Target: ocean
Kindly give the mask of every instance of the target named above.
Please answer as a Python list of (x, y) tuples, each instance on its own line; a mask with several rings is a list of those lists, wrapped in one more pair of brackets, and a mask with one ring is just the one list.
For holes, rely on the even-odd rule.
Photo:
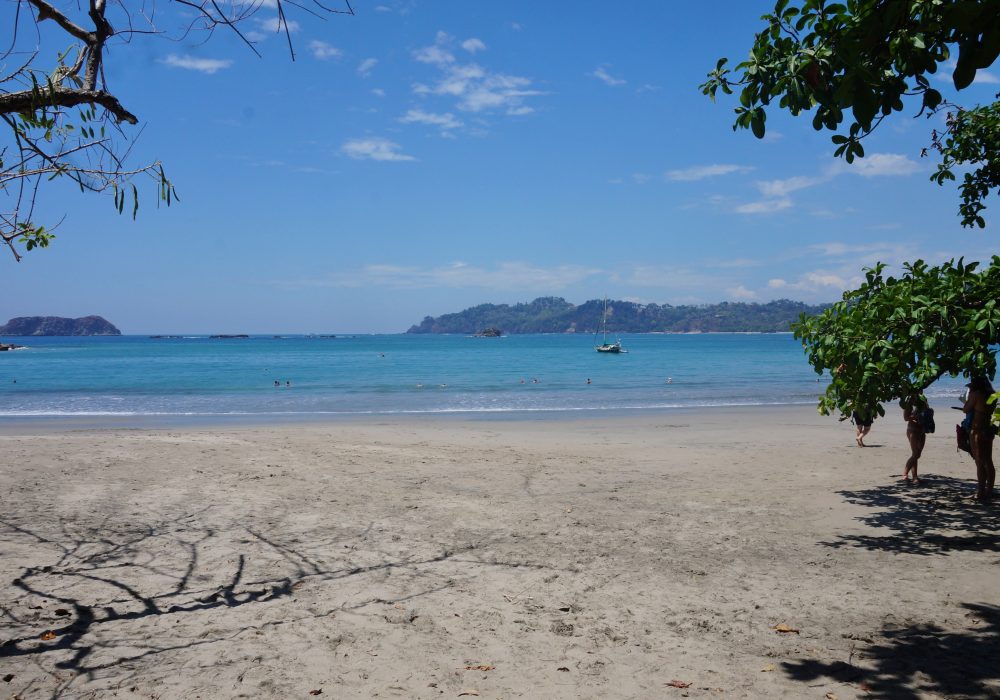
[[(144, 336), (3, 338), (28, 348), (0, 353), (0, 421), (15, 418), (131, 416), (204, 418), (239, 417), (290, 420), (342, 416), (420, 414), (508, 415), (669, 410), (679, 408), (767, 405), (813, 404), (828, 382), (809, 367), (800, 343), (788, 334), (641, 334), (621, 336), (627, 354), (611, 355), (595, 353), (593, 337), (580, 335), (519, 335), (500, 338), (403, 334), (324, 337), (266, 335), (217, 340), (202, 336), (152, 338)], [(961, 380), (942, 380), (928, 394), (953, 398), (961, 393)]]

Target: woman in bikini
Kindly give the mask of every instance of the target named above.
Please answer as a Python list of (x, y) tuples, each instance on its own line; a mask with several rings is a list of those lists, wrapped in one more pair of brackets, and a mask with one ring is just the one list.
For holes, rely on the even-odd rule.
[(907, 461), (904, 469), (903, 478), (909, 483), (917, 485), (921, 483), (917, 473), (918, 463), (926, 442), (926, 433), (919, 417), (920, 411), (927, 407), (927, 401), (921, 396), (900, 402), (903, 409), (903, 418), (907, 425), (906, 433), (911, 450), (911, 455)]
[(989, 401), (990, 396), (995, 392), (987, 377), (976, 377), (968, 384), (969, 390), (967, 399), (963, 408), (967, 415), (971, 413), (970, 440), (970, 451), (977, 468), (977, 490), (975, 500), (986, 503), (992, 499), (996, 472), (992, 455), (993, 442), (996, 432), (992, 422), (993, 405)]

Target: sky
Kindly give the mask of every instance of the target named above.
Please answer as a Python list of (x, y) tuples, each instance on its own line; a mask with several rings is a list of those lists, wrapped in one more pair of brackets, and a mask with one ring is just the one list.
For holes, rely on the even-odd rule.
[[(169, 33), (187, 21), (177, 4), (160, 0), (155, 22), (168, 33), (112, 46), (104, 62), (108, 86), (140, 120), (132, 163), (162, 161), (181, 201), (157, 208), (155, 187), (141, 183), (139, 217), (117, 214), (110, 197), (87, 195), (55, 182), (40, 197), (38, 221), (60, 222), (52, 248), (27, 254), (20, 264), (0, 250), (0, 324), (15, 315), (104, 316), (126, 333), (400, 333), (423, 319), (483, 303), (513, 303), (557, 295), (575, 304), (602, 297), (674, 305), (787, 298), (812, 303), (834, 301), (863, 279), (863, 268), (881, 260), (895, 267), (907, 260), (985, 259), (996, 252), (995, 228), (961, 229), (956, 188), (929, 183), (933, 160), (919, 157), (937, 123), (915, 116), (917, 107), (896, 115), (866, 141), (866, 158), (851, 167), (833, 157), (829, 134), (813, 131), (810, 118), (771, 112), (765, 139), (732, 130), (734, 98), (712, 102), (697, 89), (720, 56), (742, 60), (772, 3), (742, 0), (700, 4), (639, 0), (626, 3), (439, 0), (355, 0), (355, 15), (315, 16), (288, 8), (294, 61), (269, 1), (241, 26), (261, 58), (229, 31)], [(962, 104), (991, 101), (1000, 88), (1000, 70), (994, 67), (960, 95)], [(68, 43), (50, 27), (20, 34), (47, 61)], [(0, 26), (13, 26), (9, 2), (0, 12)], [(948, 74), (940, 73), (934, 85), (948, 95)]]

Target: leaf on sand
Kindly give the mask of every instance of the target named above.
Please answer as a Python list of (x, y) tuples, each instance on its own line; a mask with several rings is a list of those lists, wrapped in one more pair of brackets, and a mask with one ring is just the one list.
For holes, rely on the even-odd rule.
[(317, 696), (323, 693), (322, 689), (314, 689), (309, 691), (309, 695), (313, 696)]
[(784, 633), (788, 634), (790, 633), (799, 634), (799, 630), (791, 627), (784, 623), (780, 623), (771, 628), (780, 633)]
[(674, 679), (665, 684), (668, 686), (678, 688), (687, 688), (691, 686), (693, 682), (687, 682), (679, 680)]
[(485, 671), (490, 671), (496, 668), (494, 665), (482, 664), (477, 665), (465, 665), (464, 670)]
[(56, 633), (50, 630), (43, 633), (39, 638), (43, 641), (49, 641), (57, 637)]
[(3, 681), (8, 683), (13, 680), (14, 676), (14, 674), (6, 674), (2, 679)]
[(469, 689), (461, 691), (458, 695), (459, 697), (466, 696), (479, 696), (479, 692), (477, 690)]
[(836, 694), (832, 692), (827, 692), (824, 697), (827, 700), (838, 700), (838, 698)]
[(560, 667), (556, 669), (557, 671), (564, 672), (569, 672), (570, 670), (569, 668), (564, 666), (565, 667)]
[(769, 664), (763, 668), (762, 667), (761, 672), (773, 672), (776, 668), (774, 664)]

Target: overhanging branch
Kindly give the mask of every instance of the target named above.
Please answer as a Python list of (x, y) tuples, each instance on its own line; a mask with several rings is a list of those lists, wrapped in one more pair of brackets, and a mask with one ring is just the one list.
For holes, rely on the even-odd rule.
[(0, 114), (7, 114), (31, 112), (44, 106), (71, 107), (83, 104), (96, 104), (102, 106), (120, 122), (126, 122), (133, 125), (138, 123), (137, 117), (125, 109), (117, 97), (103, 90), (72, 89), (57, 87), (53, 90), (41, 89), (36, 93), (30, 90), (0, 95)]
[(76, 38), (88, 44), (92, 44), (96, 40), (96, 36), (92, 33), (85, 30), (74, 23), (67, 17), (57, 9), (43, 0), (27, 0), (36, 8), (38, 15), (38, 21), (43, 21), (47, 19), (51, 19), (67, 32)]

